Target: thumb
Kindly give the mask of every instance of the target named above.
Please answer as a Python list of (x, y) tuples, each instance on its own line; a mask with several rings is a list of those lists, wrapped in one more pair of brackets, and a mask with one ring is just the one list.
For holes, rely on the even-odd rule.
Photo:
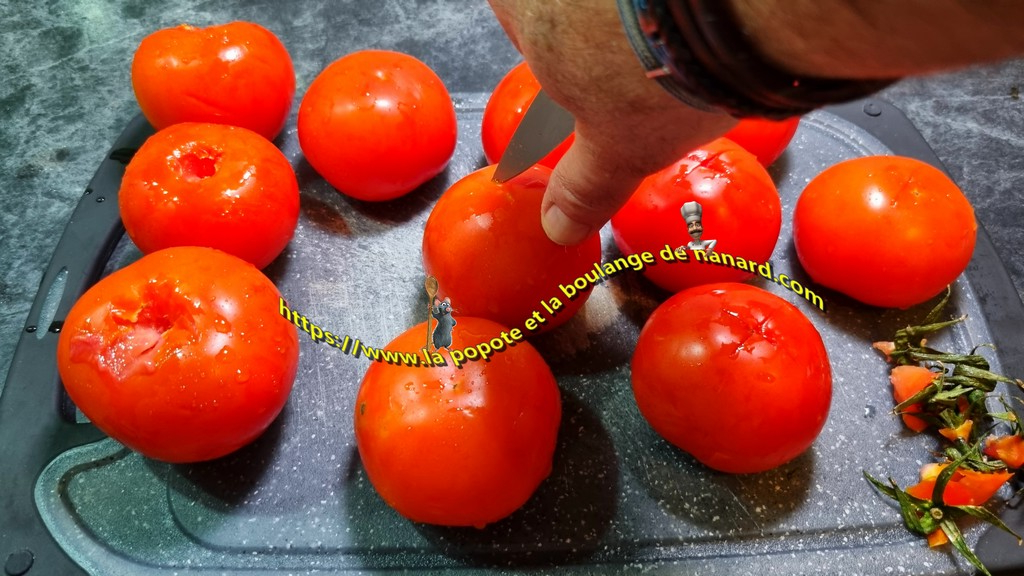
[(577, 131), (575, 140), (552, 172), (541, 206), (542, 224), (544, 231), (551, 240), (561, 245), (576, 245), (598, 231), (629, 198), (646, 174), (617, 158), (611, 158)]

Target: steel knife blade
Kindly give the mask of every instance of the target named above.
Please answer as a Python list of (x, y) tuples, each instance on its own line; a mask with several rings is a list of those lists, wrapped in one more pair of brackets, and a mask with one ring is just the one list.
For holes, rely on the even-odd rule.
[(570, 113), (550, 98), (544, 91), (540, 90), (528, 109), (514, 133), (510, 142), (499, 162), (492, 180), (499, 183), (505, 182), (518, 175), (536, 163), (549, 153), (570, 135), (574, 129), (574, 118)]

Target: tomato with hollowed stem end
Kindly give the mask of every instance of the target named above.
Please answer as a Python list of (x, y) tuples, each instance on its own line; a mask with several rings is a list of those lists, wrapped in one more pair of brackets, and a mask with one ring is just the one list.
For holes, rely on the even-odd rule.
[[(718, 139), (691, 152), (671, 166), (645, 179), (627, 202), (611, 219), (614, 241), (623, 254), (667, 252), (669, 257), (682, 250), (687, 259), (668, 261), (663, 254), (658, 265), (644, 268), (643, 274), (661, 288), (673, 292), (697, 285), (715, 282), (748, 280), (754, 273), (742, 267), (715, 263), (714, 258), (729, 257), (759, 264), (767, 262), (775, 247), (781, 227), (781, 203), (777, 189), (765, 169), (754, 156), (729, 139)], [(690, 225), (682, 213), (683, 204), (697, 202), (701, 209), (699, 224), (702, 230), (694, 235), (702, 242), (716, 241), (714, 246), (700, 255), (687, 248), (695, 239), (688, 230)], [(708, 262), (698, 260), (698, 256), (712, 256)]]
[(800, 117), (793, 117), (785, 120), (774, 120), (755, 118), (745, 118), (740, 120), (724, 137), (732, 140), (757, 157), (758, 161), (765, 167), (769, 166), (779, 158), (791, 141), (799, 125)]
[[(489, 98), (483, 114), (481, 129), (481, 137), (486, 160), (491, 163), (496, 163), (500, 160), (512, 137), (540, 89), (540, 85), (525, 61), (512, 68), (499, 82)], [(571, 135), (539, 161), (540, 165), (553, 169), (572, 143), (575, 137)]]
[[(425, 272), (439, 280), (439, 298), (449, 297), (456, 314), (488, 318), (506, 325), (524, 329), (528, 335), (553, 329), (569, 320), (589, 298), (590, 288), (577, 290), (571, 299), (559, 289), (560, 285), (572, 286), (574, 281), (588, 273), (595, 275), (594, 266), (600, 264), (601, 252), (600, 237), (595, 233), (577, 246), (562, 246), (550, 240), (541, 227), (541, 201), (551, 173), (547, 168), (535, 166), (505, 183), (493, 183), (494, 165), (473, 172), (455, 183), (437, 201), (426, 222), (422, 247)], [(536, 325), (525, 324), (532, 318)], [(549, 313), (541, 301), (552, 309)]]
[(147, 253), (174, 246), (203, 246), (216, 248), (242, 258), (260, 268), (265, 267), (279, 255), (293, 236), (299, 213), (299, 192), (295, 175), (287, 158), (271, 143), (254, 132), (241, 128), (217, 124), (181, 123), (161, 130), (147, 140), (126, 167), (119, 194), (119, 210), (127, 233), (142, 252)]
[[(457, 368), (447, 351), (437, 353), (444, 363), (429, 367), (375, 362), (367, 370), (356, 398), (354, 415), (357, 449), (370, 480), (385, 502), (411, 521), (451, 526), (482, 526), (502, 519), (521, 507), (551, 471), (561, 412), (560, 393), (552, 373), (538, 352), (526, 341), (513, 341), (514, 345), (504, 344), (486, 360), (467, 361)], [(450, 350), (459, 351), (494, 340), (509, 329), (489, 320), (459, 316)], [(384, 349), (414, 354), (425, 347), (426, 326), (422, 323), (399, 335)]]
[(305, 157), (317, 172), (340, 192), (359, 200), (380, 201), (396, 198), (413, 190), (443, 171), (454, 153), (457, 131), (456, 116), (450, 96), (440, 78), (425, 64), (412, 56), (397, 52), (378, 50), (363, 50), (340, 58), (324, 69), (311, 84), (302, 100), (298, 115), (298, 138)]
[(268, 139), (273, 139), (283, 128), (289, 114), (295, 89), (295, 75), (291, 59), (285, 47), (273, 33), (260, 25), (248, 22), (232, 22), (227, 24), (202, 28), (186, 25), (156, 31), (144, 38), (135, 52), (131, 68), (132, 83), (140, 108), (150, 124), (159, 129), (181, 122), (213, 122), (248, 128)]
[(57, 363), (63, 384), (73, 402), (96, 426), (116, 440), (150, 458), (171, 462), (195, 462), (221, 457), (251, 442), (269, 426), (284, 406), (293, 384), (299, 355), (297, 328), (279, 314), (280, 294), (270, 280), (248, 262), (210, 248), (180, 247), (154, 252), (104, 278), (78, 299), (68, 314), (58, 342)]
[(793, 222), (794, 245), (801, 265), (815, 282), (869, 305), (904, 309), (926, 301), (939, 293), (964, 271), (972, 256), (976, 238), (977, 225), (971, 205), (955, 183), (937, 168), (915, 159), (897, 156), (868, 156), (845, 161), (830, 167), (809, 182), (797, 201)]
[(632, 361), (632, 388), (641, 413), (659, 435), (713, 469), (737, 474), (765, 471), (788, 462), (810, 448), (827, 420), (831, 398), (831, 369), (822, 339), (810, 321), (792, 304), (764, 290), (746, 284), (720, 283), (687, 289), (672, 296), (652, 313), (640, 334)]

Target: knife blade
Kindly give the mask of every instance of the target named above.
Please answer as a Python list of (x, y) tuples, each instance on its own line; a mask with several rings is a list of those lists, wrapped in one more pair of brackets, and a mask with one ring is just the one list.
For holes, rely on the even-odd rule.
[(500, 160), (492, 178), (494, 182), (503, 183), (518, 175), (536, 163), (553, 150), (574, 131), (574, 118), (570, 113), (550, 98), (544, 91), (540, 90), (525, 114)]

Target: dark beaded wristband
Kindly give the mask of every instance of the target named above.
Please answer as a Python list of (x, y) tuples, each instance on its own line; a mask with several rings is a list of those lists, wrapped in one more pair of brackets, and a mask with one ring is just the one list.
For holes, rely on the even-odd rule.
[(758, 117), (779, 119), (802, 114), (825, 105), (853, 100), (873, 93), (892, 83), (895, 79), (853, 80), (798, 76), (781, 69), (764, 58), (742, 30), (729, 2), (724, 0), (618, 0), (618, 6), (627, 36), (649, 77), (654, 79), (671, 94), (688, 105), (707, 111), (722, 111), (737, 117)]

